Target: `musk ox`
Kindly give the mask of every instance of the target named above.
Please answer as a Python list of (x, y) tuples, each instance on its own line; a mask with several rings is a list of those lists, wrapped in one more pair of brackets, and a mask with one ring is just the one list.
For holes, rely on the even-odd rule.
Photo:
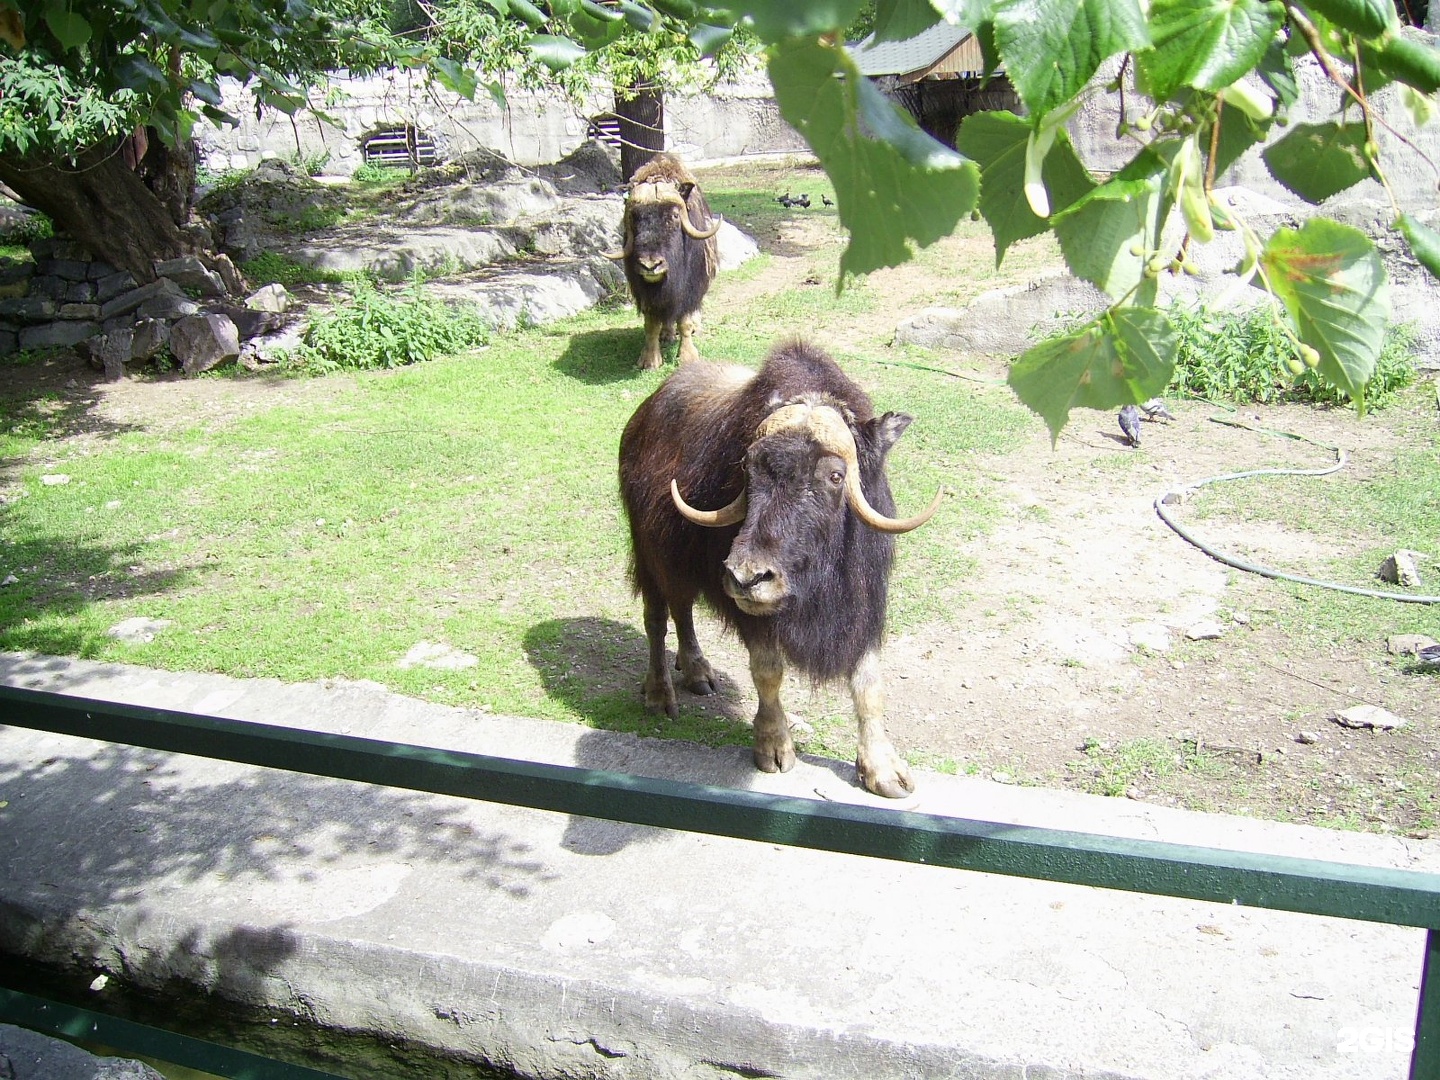
[(647, 709), (677, 716), (677, 696), (666, 660), (667, 619), (674, 619), (678, 641), (676, 667), (687, 690), (702, 695), (715, 692), (715, 676), (697, 641), (691, 607), (702, 596), (747, 647), (759, 704), (754, 723), (753, 759), (763, 772), (788, 771), (795, 762), (794, 746), (779, 695), (786, 660), (818, 681), (847, 677), (860, 729), (856, 768), (866, 789), (893, 798), (914, 790), (907, 766), (889, 740), (884, 724), (884, 694), (879, 660), (895, 534), (918, 528), (934, 514), (941, 495), (916, 516), (898, 520), (885, 472), (886, 455), (912, 421), (907, 414), (889, 412), (877, 417), (869, 397), (821, 350), (797, 341), (775, 349), (760, 371), (701, 363), (683, 365), (639, 406), (620, 438), (620, 489), (632, 536), (632, 582), (642, 601), (650, 656), (643, 689)]
[(697, 182), (676, 157), (661, 153), (634, 173), (627, 195), (623, 223), (623, 249), (605, 255), (622, 262), (629, 289), (644, 320), (645, 342), (638, 364), (642, 370), (661, 366), (660, 339), (671, 340), (679, 331), (679, 360), (683, 363), (700, 359), (692, 338), (699, 326), (700, 308), (719, 264), (716, 237), (721, 220), (713, 218)]

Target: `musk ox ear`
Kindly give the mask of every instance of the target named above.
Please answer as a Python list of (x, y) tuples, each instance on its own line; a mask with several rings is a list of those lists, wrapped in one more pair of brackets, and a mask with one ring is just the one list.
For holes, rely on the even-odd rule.
[(678, 185), (680, 197), (688, 203), (691, 194), (697, 185), (693, 182), (683, 182)]
[(883, 457), (900, 438), (913, 421), (913, 417), (907, 414), (898, 412), (887, 412), (881, 416), (867, 422), (863, 425), (866, 434), (878, 454)]

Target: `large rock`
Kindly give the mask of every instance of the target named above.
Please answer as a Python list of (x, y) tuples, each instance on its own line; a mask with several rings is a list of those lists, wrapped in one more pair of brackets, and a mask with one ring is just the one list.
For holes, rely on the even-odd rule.
[(225, 285), (218, 274), (206, 268), (200, 259), (193, 255), (185, 255), (178, 258), (156, 262), (154, 268), (158, 276), (172, 280), (184, 290), (194, 292), (207, 297), (217, 297), (225, 295)]
[(111, 1057), (98, 1057), (72, 1044), (15, 1026), (0, 1024), (0, 1076), (8, 1080), (164, 1080), (161, 1074), (140, 1061)]
[(169, 299), (184, 300), (188, 299), (182, 289), (174, 282), (164, 277), (120, 294), (104, 304), (101, 309), (101, 318), (107, 319), (130, 314), (149, 301), (159, 299)]
[(196, 374), (210, 369), (226, 361), (233, 361), (240, 356), (240, 344), (237, 328), (230, 318), (223, 315), (212, 314), (192, 316), (180, 319), (171, 328), (170, 351), (186, 374)]
[(19, 348), (23, 350), (39, 350), (72, 346), (83, 342), (101, 331), (100, 324), (90, 321), (67, 320), (34, 326), (25, 327), (19, 332), (18, 339)]
[(965, 308), (929, 308), (899, 324), (893, 342), (979, 355), (1009, 357), (1019, 355), (1039, 339), (1066, 326), (1077, 313), (1099, 312), (1110, 303), (1103, 293), (1090, 284), (1058, 271), (1039, 278), (1032, 285), (989, 291), (978, 296)]

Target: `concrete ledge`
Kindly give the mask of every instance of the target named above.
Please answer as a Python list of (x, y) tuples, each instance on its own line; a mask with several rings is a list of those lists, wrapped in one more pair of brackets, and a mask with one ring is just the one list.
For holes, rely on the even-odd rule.
[[(194, 990), (326, 1027), (406, 1041), (531, 1077), (920, 1077), (1401, 1080), (1406, 1074), (1425, 935), (1413, 930), (915, 866), (639, 827), (334, 781), (0, 727), (0, 949), (110, 984), (193, 994)], [(783, 777), (755, 773), (744, 748), (713, 749), (425, 704), (361, 683), (286, 685), (29, 656), (0, 655), (0, 683), (243, 719), (698, 782), (868, 803), (849, 765), (809, 758)], [(1132, 803), (925, 773), (916, 810), (1366, 864), (1437, 870), (1435, 844), (1182, 812)]]

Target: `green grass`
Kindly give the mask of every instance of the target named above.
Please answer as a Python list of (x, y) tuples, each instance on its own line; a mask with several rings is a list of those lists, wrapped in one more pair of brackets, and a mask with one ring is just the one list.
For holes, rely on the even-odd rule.
[(318, 269), (300, 263), (274, 252), (265, 252), (245, 262), (240, 268), (250, 285), (255, 288), (268, 284), (277, 283), (289, 288), (305, 284), (339, 284), (354, 280), (358, 274)]
[(1151, 738), (1137, 738), (1111, 747), (1089, 739), (1084, 746), (1085, 761), (1069, 763), (1069, 768), (1083, 790), (1090, 793), (1114, 797), (1123, 796), (1137, 783), (1148, 786), (1182, 772), (1214, 776), (1219, 770), (1218, 763), (1189, 739), (1177, 743)]

